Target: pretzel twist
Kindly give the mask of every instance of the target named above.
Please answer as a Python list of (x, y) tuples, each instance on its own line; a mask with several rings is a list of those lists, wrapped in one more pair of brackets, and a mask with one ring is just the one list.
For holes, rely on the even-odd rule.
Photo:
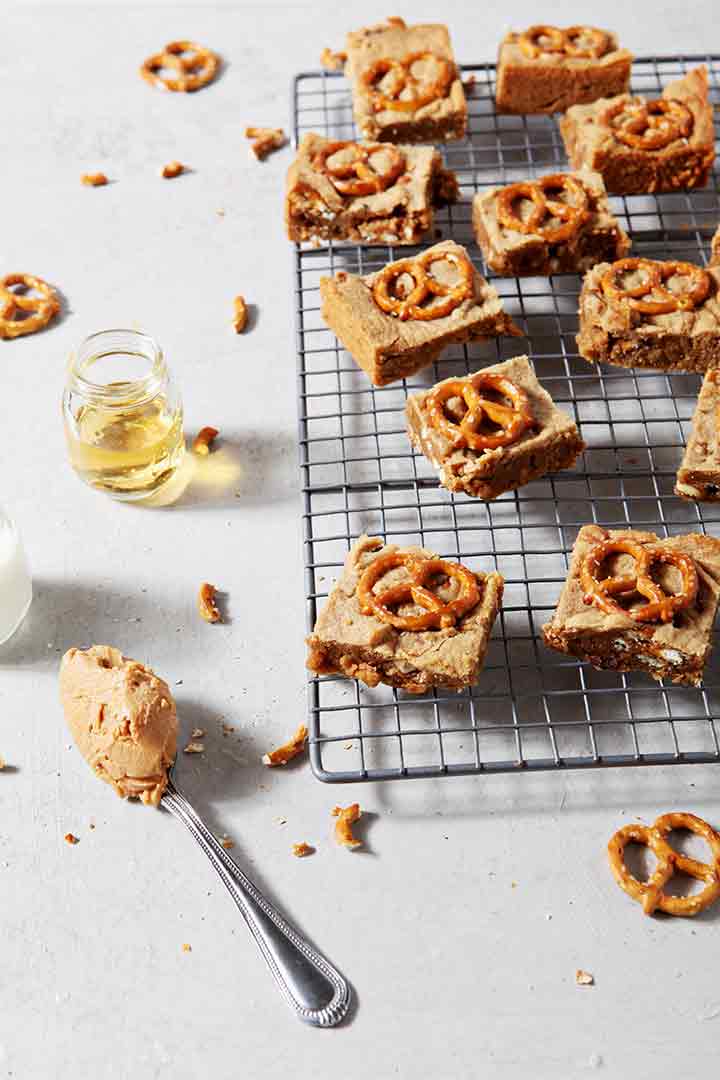
[[(692, 557), (662, 545), (643, 545), (629, 539), (616, 538), (603, 541), (594, 546), (586, 556), (581, 569), (581, 582), (585, 591), (584, 602), (593, 604), (607, 613), (621, 613), (639, 622), (670, 622), (676, 613), (693, 605), (696, 599), (699, 583), (696, 565)], [(681, 588), (678, 594), (668, 594), (649, 574), (654, 563), (662, 563), (675, 566), (681, 574)], [(635, 574), (618, 577), (601, 578), (600, 573), (604, 562), (611, 554), (624, 553), (632, 556), (636, 562)], [(613, 597), (629, 599), (636, 592), (650, 602), (635, 610), (623, 608)]]
[[(11, 339), (33, 333), (45, 327), (60, 310), (59, 299), (54, 289), (43, 280), (32, 275), (19, 273), (12, 273), (0, 278), (0, 339)], [(41, 296), (34, 297), (11, 291), (13, 285), (20, 285), (38, 292)], [(15, 318), (19, 314), (28, 314), (25, 318)]]
[[(465, 300), (473, 297), (473, 267), (466, 255), (447, 251), (440, 254), (430, 249), (422, 255), (397, 261), (386, 266), (375, 276), (372, 287), (373, 298), (380, 309), (403, 320), (411, 319), (426, 321), (446, 316)], [(433, 262), (447, 261), (457, 267), (461, 278), (456, 284), (443, 284), (428, 271)], [(406, 273), (413, 279), (413, 287), (407, 295), (401, 297), (396, 294), (395, 287), (400, 277)], [(423, 301), (431, 296), (444, 298), (435, 303), (423, 306)]]
[[(406, 160), (404, 153), (391, 144), (372, 144), (364, 146), (352, 141), (337, 141), (326, 144), (314, 157), (313, 166), (328, 178), (338, 192), (343, 195), (358, 196), (382, 192), (392, 185), (405, 170)], [(381, 151), (389, 157), (389, 164), (379, 173), (371, 163), (372, 156)], [(330, 165), (329, 159), (340, 152), (351, 148), (354, 153), (353, 159)]]
[(694, 123), (693, 113), (682, 102), (671, 99), (658, 99), (646, 102), (637, 99), (631, 100), (624, 99), (607, 108), (605, 120), (618, 140), (633, 148), (649, 151), (663, 148), (679, 138), (688, 138), (693, 129)]
[[(566, 241), (589, 217), (589, 201), (587, 192), (583, 185), (573, 177), (565, 174), (551, 174), (536, 181), (518, 182), (505, 187), (498, 193), (496, 205), (498, 221), (507, 228), (527, 234), (532, 233), (540, 235), (548, 244)], [(518, 215), (515, 204), (522, 198), (532, 202), (531, 214), (525, 220)], [(552, 192), (565, 194), (574, 201), (561, 201), (547, 196)], [(559, 218), (561, 225), (544, 224), (546, 219)]]
[[(377, 60), (361, 74), (361, 82), (370, 97), (373, 110), (377, 112), (384, 110), (414, 112), (429, 103), (446, 96), (455, 76), (455, 66), (450, 60), (429, 51), (421, 51), (407, 55), (404, 59), (382, 58)], [(438, 65), (438, 71), (434, 79), (422, 80), (412, 74), (412, 67), (417, 61), (432, 59)], [(378, 85), (386, 76), (390, 76), (381, 91)], [(399, 97), (405, 89), (411, 93), (404, 98)]]
[[(219, 65), (219, 57), (210, 50), (193, 42), (185, 41), (175, 41), (166, 45), (162, 51), (147, 58), (140, 67), (140, 74), (151, 85), (174, 92), (193, 92), (207, 85), (216, 75)], [(162, 69), (171, 69), (176, 72), (175, 77), (159, 74)]]
[(561, 53), (574, 58), (597, 59), (609, 51), (610, 41), (608, 34), (604, 31), (591, 26), (574, 26), (563, 29), (548, 25), (539, 24), (530, 27), (518, 36), (518, 43), (523, 53), (531, 59), (535, 59), (543, 53)]
[[(634, 899), (640, 902), (646, 914), (652, 915), (657, 909), (674, 916), (692, 916), (703, 910), (720, 897), (720, 836), (708, 823), (692, 814), (681, 812), (671, 812), (659, 817), (652, 826), (630, 824), (617, 831), (608, 843), (608, 856), (612, 872), (619, 886)], [(676, 851), (667, 841), (668, 834), (675, 829), (686, 829), (703, 838), (711, 849), (712, 863), (706, 864)], [(635, 878), (625, 864), (624, 851), (628, 843), (638, 843), (650, 848), (657, 860), (657, 865), (648, 882), (642, 882)], [(699, 892), (685, 897), (665, 893), (664, 888), (675, 873), (682, 873), (705, 883), (705, 888)]]
[[(490, 373), (479, 373), (471, 378), (446, 381), (438, 385), (428, 394), (427, 403), (429, 420), (433, 427), (447, 437), (456, 449), (468, 447), (474, 450), (486, 450), (512, 445), (535, 423), (529, 400), (525, 391), (509, 379)], [(468, 409), (458, 424), (452, 420), (445, 413), (445, 404), (453, 397), (462, 398)], [(477, 430), (485, 417), (500, 428), (499, 432), (491, 434)], [(482, 396), (482, 391), (493, 390), (511, 402), (509, 406)]]
[[(614, 262), (601, 277), (601, 286), (605, 294), (615, 300), (627, 300), (632, 309), (645, 314), (655, 315), (668, 313), (678, 310), (689, 311), (702, 304), (709, 294), (712, 286), (711, 277), (704, 268), (685, 262), (674, 260), (665, 262), (633, 257), (629, 257)], [(689, 278), (689, 288), (683, 293), (672, 292), (663, 283), (675, 275)], [(630, 287), (618, 285), (618, 274), (642, 271), (646, 277), (635, 285)]]
[[(479, 603), (480, 593), (476, 575), (466, 567), (437, 558), (421, 558), (411, 552), (388, 552), (372, 561), (359, 578), (357, 594), (361, 612), (365, 615), (372, 615), (400, 630), (417, 631), (452, 627), (464, 615)], [(437, 575), (444, 575), (458, 583), (458, 595), (450, 601), (444, 601), (426, 586), (428, 580)], [(374, 587), (385, 574), (400, 567), (407, 569), (407, 580), (374, 593)], [(391, 609), (414, 603), (425, 610), (423, 614), (402, 615)]]

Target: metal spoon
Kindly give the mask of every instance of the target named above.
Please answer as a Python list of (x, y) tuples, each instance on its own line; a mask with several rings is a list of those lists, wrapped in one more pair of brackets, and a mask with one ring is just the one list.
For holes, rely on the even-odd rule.
[(236, 903), (274, 976), (286, 1001), (302, 1021), (320, 1027), (336, 1026), (347, 1013), (351, 998), (351, 990), (345, 979), (273, 906), (237, 865), (207, 827), (174, 782), (173, 767), (161, 803), (166, 809), (186, 826), (203, 850)]

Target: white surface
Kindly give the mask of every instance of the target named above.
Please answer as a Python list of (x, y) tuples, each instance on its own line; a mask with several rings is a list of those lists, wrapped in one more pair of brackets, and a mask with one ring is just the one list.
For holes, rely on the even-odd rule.
[[(272, 773), (259, 764), (261, 753), (291, 732), (304, 715), (303, 614), (290, 252), (283, 236), (280, 202), (288, 151), (258, 166), (241, 137), (246, 123), (287, 125), (290, 74), (315, 65), (322, 46), (339, 46), (344, 29), (388, 14), (384, 4), (349, 13), (323, 0), (300, 4), (3, 6), (0, 272), (31, 271), (60, 286), (68, 304), (63, 320), (46, 333), (0, 345), (2, 412), (0, 499), (19, 520), (36, 579), (36, 597), (25, 626), (0, 655), (0, 751), (11, 767), (0, 775), (0, 1077), (106, 1080), (273, 1078), (575, 1078), (589, 1073), (636, 1080), (716, 1067), (720, 1039), (719, 914), (686, 921), (651, 921), (614, 886), (603, 855), (606, 841), (620, 823), (680, 806), (720, 823), (720, 772), (712, 768), (617, 771), (332, 788), (314, 782), (306, 765)], [(56, 698), (56, 666), (67, 646), (107, 641), (152, 664), (172, 684), (185, 725), (206, 728), (207, 753), (180, 763), (182, 785), (213, 826), (237, 839), (236, 855), (353, 981), (360, 1003), (352, 1024), (332, 1033), (305, 1029), (290, 1017), (232, 904), (187, 834), (167, 815), (123, 803), (96, 781), (69, 743)], [(222, 431), (223, 448), (178, 505), (156, 510), (116, 504), (84, 487), (66, 465), (59, 407), (66, 353), (90, 330), (138, 322), (159, 338), (183, 390), (189, 432), (210, 423)], [(601, 21), (638, 53), (720, 47), (708, 38), (717, 5), (552, 3), (553, 22)], [(220, 50), (229, 66), (218, 83), (192, 97), (156, 93), (135, 75), (140, 60), (168, 40), (188, 35)], [(448, 18), (460, 61), (491, 59), (503, 28), (541, 19), (536, 4), (488, 5), (416, 3), (413, 18)], [(357, 797), (367, 812), (365, 853), (349, 854), (332, 843), (330, 809)], [(195, 593), (202, 579), (227, 591), (230, 622), (208, 627), (195, 614)], [(257, 325), (243, 338), (230, 330), (231, 298), (239, 291), (258, 307)], [(177, 157), (195, 172), (174, 182), (158, 179), (157, 168)], [(79, 175), (101, 168), (114, 182), (106, 189), (83, 189)], [(316, 856), (294, 860), (289, 847), (301, 839), (318, 846)], [(595, 974), (594, 988), (575, 988), (578, 966)], [(237, 727), (237, 736), (222, 738), (220, 719)], [(81, 838), (73, 848), (62, 840), (68, 830)]]

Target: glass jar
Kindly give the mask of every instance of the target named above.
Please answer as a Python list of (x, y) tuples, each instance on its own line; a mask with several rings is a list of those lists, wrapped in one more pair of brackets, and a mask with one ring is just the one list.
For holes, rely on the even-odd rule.
[(84, 482), (121, 500), (128, 501), (149, 497), (170, 480), (182, 462), (185, 450), (181, 397), (173, 384), (160, 347), (150, 336), (140, 331), (118, 329), (98, 332), (86, 338), (70, 357), (63, 401), (64, 426), (71, 464)]
[(19, 533), (13, 521), (0, 506), (0, 645), (8, 640), (20, 626), (29, 608), (32, 598), (32, 583), (24, 551)]

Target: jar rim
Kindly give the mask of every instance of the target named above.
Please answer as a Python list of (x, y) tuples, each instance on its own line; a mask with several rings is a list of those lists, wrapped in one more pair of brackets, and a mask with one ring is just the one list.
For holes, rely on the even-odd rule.
[[(155, 396), (162, 387), (167, 377), (167, 371), (161, 346), (150, 334), (143, 330), (118, 327), (93, 332), (87, 336), (71, 351), (68, 364), (68, 378), (71, 389), (88, 398), (108, 404), (121, 400), (125, 402), (129, 394), (136, 403), (139, 396), (144, 400)], [(148, 360), (148, 370), (142, 375), (113, 383), (98, 381), (89, 377), (86, 370), (90, 365), (104, 357), (129, 351)]]

